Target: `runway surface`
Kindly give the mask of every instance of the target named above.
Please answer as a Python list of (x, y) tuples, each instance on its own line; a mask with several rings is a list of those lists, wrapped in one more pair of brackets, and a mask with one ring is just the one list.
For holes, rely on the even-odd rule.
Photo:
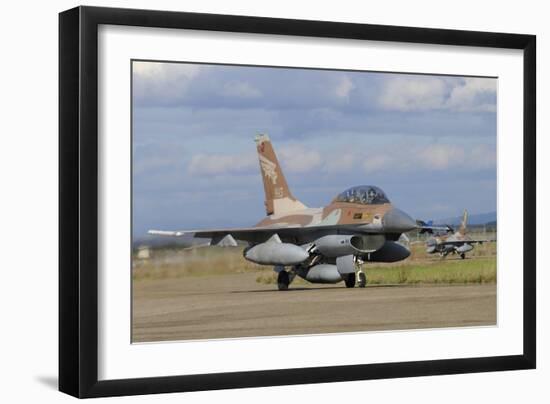
[(442, 286), (370, 286), (366, 288), (345, 289), (344, 284), (295, 286), (284, 292), (276, 291), (276, 285), (259, 284), (255, 281), (257, 274), (246, 273), (229, 275), (184, 277), (173, 279), (135, 281), (133, 289), (133, 307), (132, 340), (138, 342), (307, 334), (360, 331), (490, 325), (496, 325), (496, 284), (486, 284)]

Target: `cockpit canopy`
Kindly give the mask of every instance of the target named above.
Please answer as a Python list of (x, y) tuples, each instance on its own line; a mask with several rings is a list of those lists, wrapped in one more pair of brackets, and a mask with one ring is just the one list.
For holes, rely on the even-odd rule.
[(364, 185), (366, 186), (358, 186), (350, 188), (345, 191), (341, 193), (335, 198), (335, 202), (339, 202), (358, 203), (368, 205), (374, 205), (379, 204), (390, 203), (389, 199), (381, 189), (375, 186)]

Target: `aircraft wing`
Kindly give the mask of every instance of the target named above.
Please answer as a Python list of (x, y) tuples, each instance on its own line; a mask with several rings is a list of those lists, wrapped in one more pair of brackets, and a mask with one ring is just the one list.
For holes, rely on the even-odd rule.
[(434, 226), (430, 224), (428, 224), (420, 220), (417, 220), (417, 229), (420, 233), (421, 234), (425, 233), (432, 234), (435, 232), (452, 232), (453, 230), (449, 225), (441, 226)]
[(232, 238), (243, 241), (252, 242), (262, 242), (266, 241), (276, 233), (283, 239), (302, 238), (328, 230), (334, 231), (339, 230), (354, 233), (376, 234), (383, 233), (382, 229), (378, 227), (370, 227), (367, 225), (360, 226), (354, 225), (338, 225), (316, 226), (286, 226), (253, 227), (245, 228), (209, 229), (185, 230), (174, 231), (154, 230), (149, 230), (148, 234), (153, 235), (175, 237), (180, 237), (192, 234), (194, 238), (205, 238), (212, 239), (211, 244), (218, 244), (223, 241), (231, 243), (226, 245), (233, 245), (230, 239)]
[(176, 231), (153, 230), (149, 230), (148, 234), (152, 235), (172, 237), (176, 237), (191, 236), (195, 238), (213, 239), (212, 244), (218, 244), (213, 240), (220, 240), (220, 241), (228, 235), (235, 239), (246, 241), (256, 241), (256, 239), (261, 239), (263, 235), (276, 233), (278, 229), (276, 230), (272, 228), (268, 229), (255, 227), (249, 228), (237, 228), (215, 229), (180, 230)]

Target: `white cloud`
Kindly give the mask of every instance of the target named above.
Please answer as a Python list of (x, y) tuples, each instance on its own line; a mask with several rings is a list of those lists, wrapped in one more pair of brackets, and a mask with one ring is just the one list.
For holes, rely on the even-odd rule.
[(460, 145), (434, 144), (422, 147), (406, 148), (395, 148), (377, 152), (377, 154), (367, 155), (362, 158), (362, 167), (365, 173), (381, 172), (386, 170), (390, 170), (402, 172), (413, 171), (442, 171), (450, 169), (459, 169), (462, 171), (474, 171), (482, 169), (494, 168), (496, 165), (496, 148), (486, 145), (478, 145), (471, 147)]
[(357, 160), (357, 156), (355, 152), (351, 151), (339, 151), (333, 154), (332, 154), (331, 158), (327, 158), (323, 166), (324, 171), (331, 173), (340, 173), (352, 170)]
[(153, 78), (157, 80), (167, 80), (174, 79), (179, 77), (192, 78), (198, 75), (200, 71), (200, 66), (193, 64), (168, 63), (162, 62), (149, 62), (137, 61), (133, 63), (133, 73), (139, 77)]
[(232, 175), (242, 173), (258, 167), (257, 155), (248, 153), (246, 154), (197, 154), (192, 157), (187, 169), (188, 173), (199, 175)]
[(478, 98), (483, 95), (487, 95), (496, 94), (496, 80), (475, 78), (465, 78), (462, 85), (458, 85), (452, 88), (447, 104), (448, 108), (465, 111), (478, 110), (496, 112), (496, 106), (494, 102), (490, 102), (481, 100)]
[(382, 87), (381, 93), (378, 98), (378, 105), (384, 109), (400, 111), (446, 110), (461, 111), (488, 111), (492, 112), (496, 110), (495, 100), (496, 90), (496, 80), (487, 78), (468, 78), (460, 79), (440, 77), (394, 77), (386, 80)]
[[(254, 170), (259, 170), (258, 156), (254, 153), (238, 154), (201, 154), (193, 155), (187, 167), (188, 174), (201, 175), (234, 175), (247, 174)], [(321, 155), (316, 151), (308, 150), (301, 146), (287, 146), (276, 150), (282, 169), (284, 173), (293, 172), (304, 173), (319, 168), (323, 162)]]
[(133, 170), (133, 175), (140, 175), (149, 172), (153, 170), (165, 168), (174, 166), (174, 161), (168, 159), (163, 156), (151, 156), (153, 157), (143, 158), (138, 161), (134, 163)]
[(452, 166), (462, 165), (465, 157), (465, 152), (464, 148), (460, 146), (439, 144), (433, 144), (421, 150), (415, 154), (416, 163), (422, 167), (434, 170), (444, 170)]
[[(494, 146), (486, 145), (476, 145), (472, 147), (466, 145), (432, 144), (431, 145), (410, 147), (404, 146), (379, 149), (375, 152), (353, 151), (340, 151), (328, 154), (297, 145), (281, 147), (276, 151), (284, 173), (307, 173), (317, 171), (330, 174), (336, 174), (348, 172), (357, 169), (367, 174), (389, 171), (402, 173), (414, 171), (441, 171), (457, 169), (463, 172), (474, 171), (494, 168), (496, 164), (496, 150)], [(201, 154), (193, 155), (187, 167), (187, 173), (195, 175), (229, 175), (236, 176), (252, 174), (259, 171), (258, 157), (255, 153), (237, 154)]]
[(392, 156), (385, 154), (379, 154), (373, 155), (368, 157), (364, 159), (363, 166), (365, 173), (371, 173), (383, 170), (388, 168), (395, 164), (394, 158)]
[(411, 78), (403, 77), (397, 77), (386, 80), (378, 101), (381, 106), (386, 109), (402, 111), (421, 110), (440, 108), (445, 100), (445, 93), (446, 87), (444, 81), (439, 78), (415, 77)]
[(283, 172), (287, 171), (290, 172), (307, 172), (316, 169), (322, 165), (322, 158), (319, 152), (307, 149), (302, 146), (286, 146), (277, 151), (279, 159), (283, 169)]
[(169, 102), (182, 96), (188, 88), (190, 83), (200, 74), (203, 68), (197, 65), (189, 64), (170, 63), (148, 62), (133, 62), (134, 86), (134, 94), (139, 99), (143, 99), (153, 97), (159, 100)]
[(168, 171), (181, 170), (183, 160), (187, 153), (186, 149), (181, 143), (177, 142), (166, 141), (162, 144), (147, 141), (139, 142), (134, 141), (133, 148), (133, 153), (134, 157), (133, 164), (133, 171), (134, 175), (146, 175), (161, 171), (164, 172)]
[(335, 89), (335, 94), (336, 92), (337, 97), (346, 99), (350, 97), (349, 96), (351, 92), (355, 87), (352, 80), (347, 76), (342, 76), (339, 81)]

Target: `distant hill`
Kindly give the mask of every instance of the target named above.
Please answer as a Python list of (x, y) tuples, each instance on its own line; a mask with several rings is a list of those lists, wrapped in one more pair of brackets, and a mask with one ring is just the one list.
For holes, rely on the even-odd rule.
[[(495, 225), (497, 220), (497, 216), (496, 212), (488, 212), (490, 213), (469, 214), (468, 220), (468, 224), (473, 225), (482, 225), (489, 224)], [(434, 220), (434, 224), (443, 224), (456, 225), (460, 224), (462, 219), (462, 215), (460, 216)]]

